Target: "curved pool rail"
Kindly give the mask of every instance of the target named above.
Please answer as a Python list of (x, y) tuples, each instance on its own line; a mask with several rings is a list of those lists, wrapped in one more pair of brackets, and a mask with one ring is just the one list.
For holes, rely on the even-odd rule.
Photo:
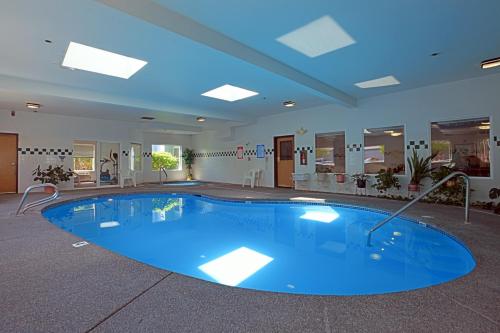
[(303, 294), (330, 295), (356, 295), (388, 293), (422, 288), (450, 281), (471, 272), (475, 266), (474, 258), (466, 246), (456, 238), (441, 230), (418, 221), (399, 217), (379, 230), (379, 234), (372, 242), (373, 247), (366, 246), (366, 236), (369, 229), (390, 213), (369, 208), (328, 202), (323, 203), (285, 201), (220, 199), (203, 195), (183, 194), (145, 193), (107, 195), (53, 205), (42, 212), (45, 217), (63, 229), (109, 250), (156, 267), (205, 280), (232, 286), (259, 290)]

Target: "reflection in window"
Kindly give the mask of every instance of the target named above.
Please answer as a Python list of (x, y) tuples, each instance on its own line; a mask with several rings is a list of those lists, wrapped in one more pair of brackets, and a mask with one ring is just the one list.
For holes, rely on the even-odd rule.
[(315, 142), (316, 150), (316, 173), (345, 173), (345, 136), (344, 132), (337, 132), (335, 133), (320, 133), (316, 134)]
[(372, 129), (364, 129), (364, 169), (366, 174), (373, 174), (377, 173), (382, 169), (393, 169), (395, 174), (404, 174), (405, 168), (404, 132), (404, 127), (400, 126), (392, 127)]
[(133, 143), (131, 144), (130, 159), (130, 170), (137, 171), (141, 171), (142, 169), (142, 144)]
[(152, 200), (153, 207), (152, 212), (152, 222), (154, 223), (161, 222), (178, 220), (182, 217), (183, 209), (183, 198), (169, 199), (157, 198)]
[(457, 121), (435, 122), (431, 123), (431, 137), (432, 153), (437, 155), (432, 161), (433, 167), (447, 166), (455, 170), (463, 171), (470, 176), (486, 177), (490, 177), (490, 123), (489, 118), (474, 119)]

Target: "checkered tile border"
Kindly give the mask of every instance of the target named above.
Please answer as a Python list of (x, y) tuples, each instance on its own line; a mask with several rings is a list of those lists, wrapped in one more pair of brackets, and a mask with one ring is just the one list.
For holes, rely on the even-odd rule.
[(70, 155), (74, 154), (72, 149), (58, 148), (45, 148), (31, 147), (27, 147), (25, 148), (18, 148), (18, 152), (22, 155), (48, 155), (63, 156)]
[(313, 153), (313, 148), (309, 146), (304, 146), (302, 147), (296, 147), (295, 152), (295, 154), (297, 154), (301, 151), (308, 151), (309, 153)]
[(123, 150), (122, 153), (122, 155), (127, 156), (129, 156), (129, 151)]
[(143, 152), (143, 157), (150, 157), (148, 158), (152, 157), (152, 153), (150, 152)]
[(428, 149), (429, 147), (428, 143), (424, 140), (410, 140), (407, 145), (407, 150), (411, 150), (416, 149), (414, 150), (424, 149)]
[[(205, 152), (195, 153), (195, 157), (200, 158), (207, 158), (230, 157), (234, 157), (238, 154), (236, 150), (233, 151), (225, 151), (209, 152)], [(250, 149), (244, 151), (244, 156), (248, 157), (255, 156), (256, 156), (257, 152), (256, 149)], [(265, 149), (265, 155), (270, 155), (274, 154), (274, 149)]]
[(361, 144), (348, 144), (347, 143), (346, 148), (349, 152), (352, 152), (357, 151), (357, 152), (361, 151), (361, 149), (363, 145)]
[(500, 147), (500, 137), (498, 136), (494, 136), (494, 142), (495, 142), (497, 147)]

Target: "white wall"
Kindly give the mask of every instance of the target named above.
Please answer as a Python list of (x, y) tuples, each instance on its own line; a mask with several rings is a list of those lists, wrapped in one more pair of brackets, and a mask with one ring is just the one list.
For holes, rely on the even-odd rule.
[[(238, 145), (243, 145), (250, 149), (255, 149), (255, 144), (265, 144), (267, 148), (273, 148), (273, 136), (295, 134), (295, 147), (315, 147), (315, 133), (346, 131), (346, 144), (362, 144), (364, 140), (363, 129), (401, 125), (405, 126), (405, 142), (425, 140), (429, 148), (418, 150), (421, 155), (430, 154), (430, 122), (434, 121), (453, 120), (483, 117), (491, 117), (491, 147), (492, 175), (488, 178), (473, 178), (473, 200), (488, 200), (487, 192), (491, 186), (500, 186), (500, 148), (493, 140), (494, 135), (500, 138), (500, 75), (490, 75), (484, 77), (425, 87), (417, 89), (360, 100), (356, 108), (347, 108), (334, 105), (302, 110), (261, 118), (254, 124), (248, 126), (236, 128), (231, 135), (211, 132), (195, 135), (193, 139), (193, 145), (198, 153), (211, 152), (234, 151)], [(269, 155), (266, 159), (257, 159), (253, 157), (237, 160), (235, 156), (221, 157), (200, 157), (196, 159), (194, 167), (195, 175), (198, 179), (234, 183), (240, 183), (244, 173), (251, 168), (264, 168), (264, 186), (274, 186), (273, 156)], [(315, 176), (314, 153), (308, 155), (308, 166), (300, 166), (297, 154), (295, 173), (310, 173), (313, 179), (297, 188), (337, 192), (354, 192), (353, 184), (336, 184), (333, 179), (329, 182), (318, 182)], [(346, 152), (346, 173), (351, 174), (363, 172), (363, 155), (362, 151)], [(408, 175), (400, 177), (402, 185), (405, 190), (409, 180)], [(301, 136), (294, 133), (302, 126), (309, 131)]]
[[(52, 149), (73, 150), (73, 140), (99, 141), (116, 142), (121, 144), (120, 160), (123, 169), (128, 168), (128, 157), (121, 153), (122, 150), (130, 151), (130, 142), (142, 142), (142, 133), (136, 130), (133, 123), (77, 117), (46, 114), (41, 111), (37, 113), (31, 112), (16, 112), (15, 118), (11, 116), (10, 111), (0, 109), (0, 132), (9, 133), (17, 133), (19, 137), (19, 148), (42, 149)], [(19, 153), (18, 178), (18, 191), (20, 192), (33, 183), (32, 171), (38, 165), (45, 169), (49, 164), (58, 165), (62, 164), (67, 168), (72, 168), (72, 158), (66, 153), (63, 161), (56, 155), (43, 153), (39, 156), (38, 152), (33, 155)], [(73, 188), (73, 182), (60, 184), (61, 188), (68, 189)]]
[[(120, 143), (120, 170), (129, 170), (129, 162), (130, 154), (123, 154), (123, 151), (130, 152), (130, 143), (143, 143), (143, 152), (151, 152), (151, 145), (156, 143), (175, 144), (185, 147), (191, 147), (191, 135), (174, 135), (144, 132), (136, 123), (88, 118), (46, 114), (42, 110), (36, 113), (32, 112), (16, 112), (15, 118), (11, 116), (10, 111), (0, 109), (0, 132), (7, 133), (17, 133), (19, 137), (19, 148), (26, 149), (58, 149), (72, 151), (74, 140)], [(20, 192), (33, 183), (32, 171), (40, 164), (43, 169), (50, 165), (59, 165), (63, 164), (65, 168), (72, 168), (72, 158), (66, 153), (63, 161), (58, 157), (62, 154), (56, 155), (52, 154), (48, 155), (43, 151), (40, 156), (37, 151), (34, 155), (19, 153), (18, 178), (18, 191)], [(156, 182), (159, 174), (151, 171), (151, 158), (143, 157), (143, 171), (138, 173), (137, 178), (138, 182)], [(169, 172), (169, 180), (184, 179), (184, 171)], [(59, 184), (62, 189), (73, 189), (73, 182)]]

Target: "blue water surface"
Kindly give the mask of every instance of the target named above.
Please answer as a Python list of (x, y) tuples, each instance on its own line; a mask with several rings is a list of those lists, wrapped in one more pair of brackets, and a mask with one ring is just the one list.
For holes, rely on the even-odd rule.
[(186, 194), (159, 194), (155, 193), (100, 197), (62, 204), (45, 210), (43, 214), (48, 220), (61, 228), (86, 240), (117, 253), (156, 267), (202, 279), (232, 286), (268, 291), (325, 295), (350, 295), (375, 294), (402, 291), (431, 286), (458, 278), (473, 270), (475, 262), (467, 248), (455, 239), (438, 230), (400, 218), (395, 219), (374, 233), (371, 246), (367, 246), (367, 230), (386, 216), (382, 213), (345, 206), (296, 203), (231, 202)]

